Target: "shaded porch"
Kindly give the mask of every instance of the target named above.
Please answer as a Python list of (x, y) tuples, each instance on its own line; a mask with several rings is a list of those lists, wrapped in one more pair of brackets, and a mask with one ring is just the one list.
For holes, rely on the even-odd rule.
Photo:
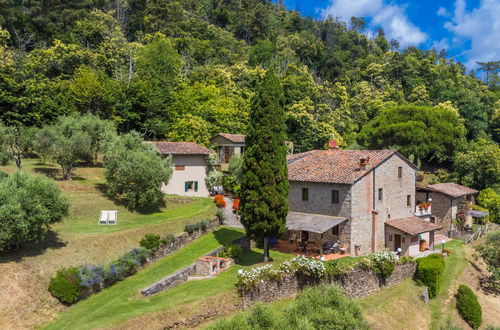
[(286, 232), (281, 239), (276, 243), (274, 248), (284, 252), (313, 257), (323, 257), (327, 260), (339, 258), (348, 255), (349, 247), (349, 243), (348, 238), (345, 234), (345, 229), (347, 218), (341, 217), (295, 212), (290, 212), (287, 217), (286, 226)]

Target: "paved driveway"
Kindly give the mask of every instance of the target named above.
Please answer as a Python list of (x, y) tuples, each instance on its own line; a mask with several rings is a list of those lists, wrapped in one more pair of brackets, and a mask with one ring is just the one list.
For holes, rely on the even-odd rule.
[(233, 213), (233, 208), (232, 210), (233, 204), (233, 200), (227, 197), (224, 197), (224, 198), (226, 202), (226, 206), (223, 210), (226, 216), (226, 219), (223, 224), (229, 227), (240, 228), (244, 228), (242, 224), (240, 222), (236, 214)]

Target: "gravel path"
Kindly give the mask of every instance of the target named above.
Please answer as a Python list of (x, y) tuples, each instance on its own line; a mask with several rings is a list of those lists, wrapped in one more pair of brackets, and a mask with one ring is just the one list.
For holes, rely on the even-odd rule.
[(233, 208), (232, 210), (233, 204), (233, 200), (229, 198), (225, 197), (226, 205), (227, 206), (223, 209), (226, 216), (226, 220), (224, 220), (224, 225), (228, 226), (229, 227), (240, 228), (244, 228), (242, 224), (240, 222), (236, 214), (233, 213)]

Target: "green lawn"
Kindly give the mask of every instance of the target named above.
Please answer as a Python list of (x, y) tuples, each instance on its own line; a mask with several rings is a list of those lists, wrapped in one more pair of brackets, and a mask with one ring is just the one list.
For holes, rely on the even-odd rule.
[[(201, 238), (173, 254), (147, 267), (136, 274), (97, 294), (71, 307), (63, 313), (53, 322), (47, 325), (46, 329), (88, 329), (112, 326), (134, 318), (158, 311), (171, 309), (216, 295), (228, 290), (235, 290), (236, 273), (239, 268), (246, 267), (261, 262), (262, 256), (259, 250), (254, 250), (247, 253), (242, 257), (242, 265), (236, 265), (212, 279), (191, 281), (146, 299), (140, 294), (140, 290), (168, 275), (192, 263), (195, 259), (228, 242), (242, 235), (242, 231), (236, 229), (222, 228)], [(282, 261), (292, 255), (272, 251), (272, 256), (276, 262)]]

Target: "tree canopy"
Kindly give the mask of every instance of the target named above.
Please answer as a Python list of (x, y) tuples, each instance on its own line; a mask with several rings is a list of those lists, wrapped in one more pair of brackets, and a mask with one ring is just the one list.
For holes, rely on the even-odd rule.
[(359, 143), (370, 148), (395, 148), (407, 157), (411, 155), (422, 160), (433, 160), (440, 162), (451, 160), (454, 153), (465, 141), (465, 130), (457, 112), (442, 106), (430, 107), (426, 106), (407, 105), (389, 108), (383, 111), (363, 127), (358, 137)]
[(43, 239), (52, 224), (59, 222), (68, 215), (69, 207), (69, 203), (67, 199), (59, 190), (51, 179), (41, 176), (30, 176), (21, 171), (6, 176), (0, 177), (0, 199), (2, 202), (2, 210), (0, 213), (0, 251), (18, 247), (23, 244), (29, 242), (37, 242)]

